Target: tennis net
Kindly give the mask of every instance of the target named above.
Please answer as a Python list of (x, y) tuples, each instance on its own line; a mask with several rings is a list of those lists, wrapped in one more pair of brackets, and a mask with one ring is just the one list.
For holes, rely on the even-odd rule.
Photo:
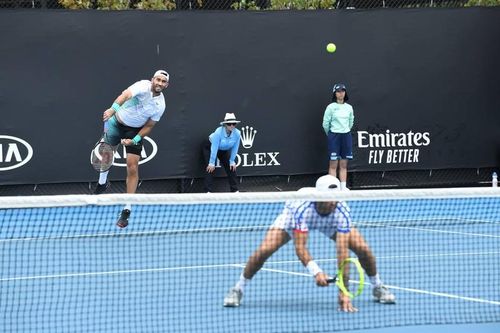
[[(408, 325), (500, 322), (500, 190), (488, 188), (356, 191), (329, 193), (298, 192), (128, 195), (9, 197), (0, 198), (0, 331), (5, 332), (311, 332), (324, 332)], [(370, 278), (366, 275), (364, 293), (351, 300), (359, 313), (338, 312), (338, 291), (336, 287), (319, 288), (297, 257), (293, 240), (272, 255), (250, 282), (246, 282), (240, 307), (223, 307), (227, 294), (238, 282), (249, 257), (258, 247), (287, 202), (321, 202), (330, 200), (346, 200), (355, 227), (365, 239), (374, 255), (379, 277), (395, 297), (395, 304), (382, 304), (374, 300)], [(331, 276), (337, 271), (336, 245), (320, 232), (311, 230), (307, 246), (316, 263)], [(132, 214), (127, 229), (117, 229), (115, 222), (124, 204), (132, 204)], [(358, 281), (351, 280), (349, 284), (354, 287)]]

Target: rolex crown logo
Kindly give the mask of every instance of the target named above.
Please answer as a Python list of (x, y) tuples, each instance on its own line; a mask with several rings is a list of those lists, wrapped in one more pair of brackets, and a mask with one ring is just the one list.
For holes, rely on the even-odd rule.
[(247, 149), (252, 147), (253, 145), (253, 141), (254, 141), (257, 130), (253, 129), (253, 127), (245, 126), (241, 128), (241, 140), (243, 147)]

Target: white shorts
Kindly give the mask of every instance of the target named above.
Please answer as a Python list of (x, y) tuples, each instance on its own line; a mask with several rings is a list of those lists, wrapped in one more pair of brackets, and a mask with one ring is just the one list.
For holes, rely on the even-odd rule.
[[(350, 219), (342, 219), (340, 220), (332, 218), (320, 218), (318, 219), (314, 219), (307, 225), (307, 229), (304, 231), (316, 230), (324, 234), (326, 237), (331, 238), (338, 232), (346, 233), (350, 232), (351, 226)], [(301, 230), (296, 228), (296, 224), (294, 220), (287, 211), (284, 211), (276, 218), (274, 222), (270, 227), (273, 228), (281, 229), (288, 233), (289, 236), (293, 238), (294, 230), (301, 231)]]

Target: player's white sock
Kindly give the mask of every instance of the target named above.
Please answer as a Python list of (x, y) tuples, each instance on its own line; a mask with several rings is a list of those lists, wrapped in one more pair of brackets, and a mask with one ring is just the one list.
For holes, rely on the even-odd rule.
[(101, 172), (100, 174), (98, 183), (101, 185), (105, 184), (107, 180), (107, 178), (109, 171), (104, 171), (106, 172)]
[(245, 287), (247, 283), (249, 283), (251, 280), (244, 277), (243, 273), (242, 273), (238, 282), (236, 283), (235, 288), (239, 289), (243, 293)]
[(125, 209), (131, 210), (131, 204), (126, 204), (124, 208)]
[(341, 190), (343, 190), (347, 189), (347, 187), (346, 182), (340, 182), (341, 187), (340, 185)]
[(373, 276), (369, 276), (370, 282), (373, 287), (375, 287), (379, 286), (383, 284), (378, 274), (377, 272), (377, 274)]

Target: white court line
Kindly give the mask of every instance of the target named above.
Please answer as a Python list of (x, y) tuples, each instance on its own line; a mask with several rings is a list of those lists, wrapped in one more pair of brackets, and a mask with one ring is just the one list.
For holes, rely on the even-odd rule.
[[(159, 268), (137, 269), (112, 271), (96, 272), (68, 273), (60, 274), (44, 275), (28, 276), (14, 277), (0, 278), (0, 282), (26, 280), (62, 278), (73, 277), (96, 276), (111, 275), (138, 273), (154, 272), (171, 271), (197, 269), (217, 268), (234, 267), (244, 267), (246, 264), (219, 264), (215, 265), (202, 265), (192, 266), (170, 267)], [(400, 256), (385, 256), (377, 257), (377, 260), (382, 259), (410, 259), (422, 257), (428, 258), (429, 257), (452, 256), (464, 256), (495, 255), (500, 254), (500, 251), (488, 251), (486, 252), (471, 252), (449, 253)], [(270, 261), (266, 262), (266, 265), (277, 264), (296, 264), (301, 262), (297, 260), (292, 260), (288, 261)], [(330, 259), (314, 259), (318, 262), (334, 262), (338, 259), (328, 258)], [(296, 275), (302, 275), (302, 273), (296, 273)]]
[[(468, 301), (472, 302), (483, 303), (500, 306), (500, 301), (495, 301), (478, 298), (468, 297), (445, 293), (423, 290), (411, 288), (407, 288), (390, 285), (385, 285), (390, 289), (405, 291), (410, 292), (430, 295), (448, 298), (457, 299)], [(310, 278), (311, 276), (310, 274), (294, 272), (287, 271), (274, 269), (261, 268), (262, 271), (266, 271), (283, 274), (290, 275), (306, 276)], [(359, 281), (353, 280), (348, 281), (359, 285)], [(233, 265), (236, 267), (245, 267), (245, 265)], [(364, 283), (364, 285), (371, 285), (368, 283)]]
[[(124, 270), (113, 271), (95, 272), (72, 273), (45, 275), (27, 276), (4, 278), (0, 278), (0, 282), (26, 280), (45, 279), (74, 277), (95, 276), (114, 275), (136, 273), (158, 272), (182, 270), (215, 268), (236, 267), (244, 267), (244, 264), (220, 264), (216, 265), (190, 266), (176, 267), (154, 268), (146, 269)], [(401, 256), (378, 257), (377, 259), (391, 259), (423, 257), (451, 256), (478, 255), (500, 254), (500, 251), (492, 251), (490, 252), (455, 253), (449, 253), (429, 255)], [(301, 262), (297, 260), (291, 260), (287, 261), (269, 261), (265, 263), (269, 265), (274, 264), (296, 264)], [(316, 259), (317, 262), (334, 262), (338, 259)], [(301, 273), (296, 273), (296, 275), (305, 275)], [(263, 269), (264, 270), (272, 270), (270, 269)]]
[[(216, 265), (202, 265), (192, 266), (170, 267), (159, 268), (137, 269), (112, 271), (96, 272), (68, 273), (60, 274), (29, 276), (14, 277), (0, 278), (0, 282), (11, 281), (25, 280), (44, 279), (59, 278), (108, 275), (112, 275), (136, 273), (155, 272), (200, 269), (215, 268), (238, 267), (244, 267), (246, 264), (218, 264)], [(397, 256), (381, 256), (377, 257), (377, 260), (386, 259), (407, 259), (449, 256), (469, 256), (492, 255), (496, 255), (500, 254), (500, 251), (488, 251), (484, 252), (467, 252), (445, 253), (415, 255)], [(301, 262), (297, 260), (289, 260), (287, 261), (267, 261), (265, 265), (278, 264), (296, 264)], [(326, 259), (314, 259), (318, 262), (334, 262), (338, 260), (333, 258)], [(289, 274), (302, 275), (307, 275), (308, 274), (288, 272)], [(274, 271), (274, 270), (266, 268), (261, 268), (264, 270)]]
[(189, 266), (179, 267), (150, 268), (146, 269), (142, 269), (120, 270), (116, 271), (94, 272), (71, 273), (61, 274), (46, 275), (30, 276), (26, 276), (5, 278), (1, 278), (0, 282), (41, 279), (54, 279), (58, 278), (79, 277), (96, 276), (115, 275), (124, 274), (139, 273), (162, 272), (167, 271), (190, 270), (198, 269), (217, 268), (223, 268), (232, 267), (234, 264), (219, 264), (217, 265)]
[[(162, 235), (183, 233), (216, 232), (240, 231), (249, 230), (267, 230), (270, 225), (261, 225), (259, 226), (233, 227), (219, 228), (221, 227), (205, 228), (177, 229), (150, 231), (129, 232), (125, 233), (121, 232), (88, 234), (66, 235), (38, 237), (25, 237), (0, 239), (0, 243), (23, 241), (63, 240), (68, 239), (88, 238), (107, 237), (147, 236)], [(496, 238), (500, 238), (500, 235), (473, 233), (451, 231), (414, 227), (395, 226), (390, 224), (385, 224), (383, 223), (400, 222), (404, 222), (404, 220), (387, 220), (381, 223), (379, 222), (371, 222), (355, 221), (353, 225), (364, 225), (400, 229), (405, 229), (430, 232), (456, 234), (472, 236)], [(428, 219), (433, 221), (446, 220), (450, 220), (447, 218), (437, 218), (433, 219)], [(475, 222), (485, 222), (483, 221), (479, 220)], [(407, 221), (416, 221), (412, 219)]]
[[(5, 278), (1, 278), (0, 282), (19, 281), (25, 280), (46, 279), (80, 277), (85, 277), (100, 276), (113, 275), (137, 273), (145, 273), (170, 271), (189, 270), (213, 268), (224, 268), (231, 267), (244, 268), (246, 264), (220, 264), (218, 265), (188, 266), (180, 267), (153, 268), (147, 269), (126, 270), (99, 272), (74, 273), (47, 275), (28, 276)], [(399, 287), (391, 285), (387, 285), (388, 288), (416, 293), (424, 294), (468, 301), (496, 305), (500, 305), (500, 301), (495, 301), (443, 293), (410, 288)], [(262, 267), (261, 270), (283, 274), (312, 277), (310, 274), (288, 271)], [(354, 283), (359, 283), (359, 281), (352, 281)]]
[[(252, 230), (257, 230), (268, 229), (270, 225), (258, 225), (260, 226), (227, 227), (223, 228), (217, 227), (209, 228), (171, 229), (151, 231), (147, 231), (129, 232), (125, 233), (121, 232), (86, 234), (37, 237), (25, 237), (6, 239), (0, 239), (0, 243), (6, 242), (52, 240), (63, 239), (89, 238), (102, 237), (114, 237), (160, 235), (195, 232), (218, 232)], [(386, 219), (379, 221), (353, 221), (354, 225), (366, 225), (380, 227), (406, 229), (430, 232), (448, 233), (484, 237), (500, 238), (500, 235), (446, 231), (442, 230), (413, 227), (396, 226), (388, 223), (415, 222), (422, 221), (417, 219)], [(428, 217), (424, 221), (447, 221), (452, 220), (491, 224), (500, 226), (500, 222), (487, 220), (473, 219), (465, 219), (457, 217)]]
[[(469, 256), (492, 255), (500, 255), (500, 250), (491, 250), (493, 251), (473, 252), (457, 252), (445, 253), (425, 254), (409, 255), (387, 256), (376, 256), (376, 260), (384, 260), (388, 259), (392, 260), (397, 259), (406, 259), (429, 258), (437, 257), (458, 256)], [(266, 261), (266, 265), (273, 264), (295, 264), (301, 261), (297, 260), (273, 261)], [(315, 259), (316, 262), (335, 262), (338, 260), (335, 258), (330, 258), (326, 259)]]
[(489, 234), (473, 233), (465, 232), (451, 231), (434, 229), (414, 227), (406, 227), (402, 226), (386, 225), (377, 223), (363, 222), (357, 222), (353, 224), (363, 225), (367, 225), (380, 227), (384, 227), (398, 229), (416, 230), (418, 231), (433, 232), (438, 233), (455, 234), (469, 236), (487, 237), (492, 238), (500, 238), (500, 235)]
[[(468, 256), (491, 255), (499, 255), (500, 251), (487, 251), (483, 252), (459, 252), (447, 253), (425, 254), (414, 255), (394, 256), (376, 256), (376, 259), (379, 260), (392, 259), (390, 260), (399, 259), (406, 259), (429, 258), (435, 257), (458, 256)], [(317, 261), (325, 261), (323, 262), (332, 261), (337, 261), (337, 259), (318, 259)]]
[(23, 241), (32, 241), (55, 240), (59, 240), (83, 238), (112, 237), (142, 236), (166, 235), (173, 234), (188, 233), (211, 232), (217, 232), (240, 231), (258, 229), (268, 229), (270, 226), (250, 226), (246, 227), (236, 227), (216, 228), (218, 227), (210, 228), (202, 228), (180, 229), (160, 230), (152, 231), (132, 232), (122, 233), (118, 232), (108, 233), (84, 234), (55, 236), (35, 237), (26, 237), (6, 239), (0, 239), (0, 243)]
[(386, 219), (388, 218), (380, 219), (376, 219), (366, 222), (369, 223), (375, 223), (373, 224), (382, 223), (401, 223), (406, 222), (425, 223), (425, 221), (435, 222), (444, 221), (455, 221), (461, 222), (463, 221), (469, 224), (472, 222), (479, 224), (480, 223), (487, 225), (491, 225), (500, 226), (500, 221), (495, 220), (479, 219), (475, 219), (465, 218), (457, 216), (442, 216), (438, 217), (434, 216), (435, 217), (427, 216), (429, 217), (411, 218), (398, 218)]

